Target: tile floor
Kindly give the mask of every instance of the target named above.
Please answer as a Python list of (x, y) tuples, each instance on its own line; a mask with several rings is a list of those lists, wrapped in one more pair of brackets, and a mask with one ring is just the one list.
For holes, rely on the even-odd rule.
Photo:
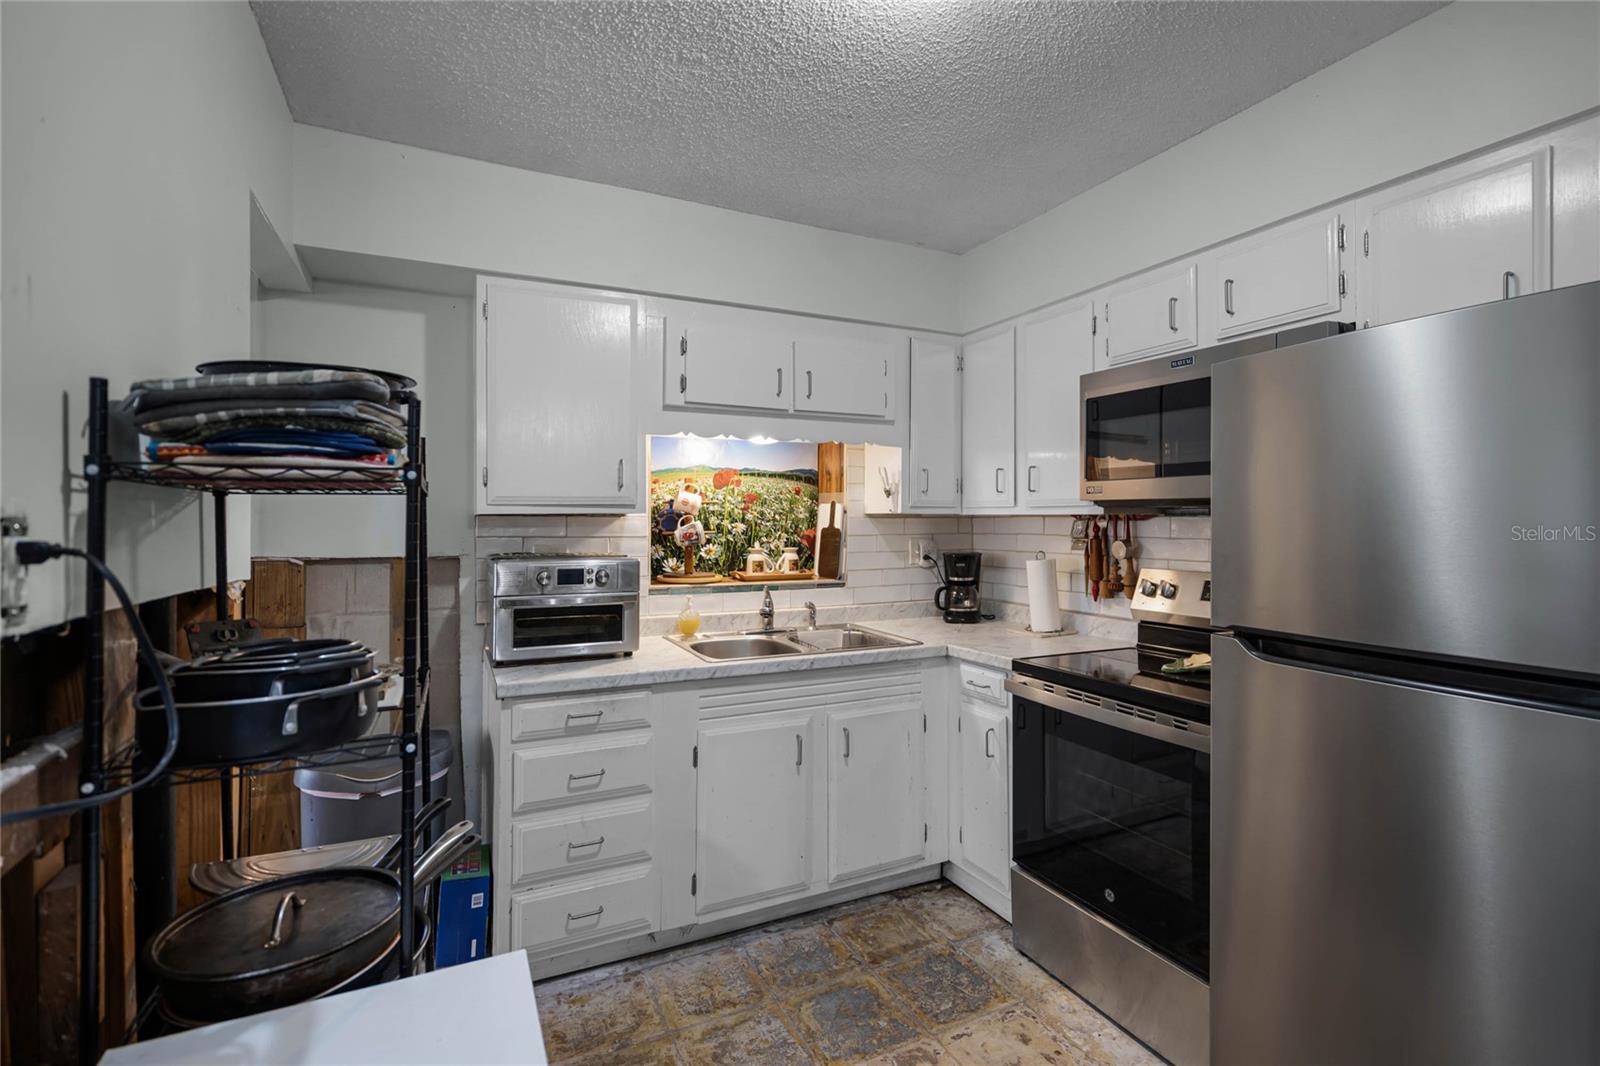
[(1009, 925), (947, 882), (932, 882), (671, 950), (541, 982), (535, 988), (550, 1061), (595, 1066), (786, 1066), (790, 1064), (870, 1063), (885, 1066), (1033, 1063), (1155, 1064), (1161, 1061), (1012, 947)]

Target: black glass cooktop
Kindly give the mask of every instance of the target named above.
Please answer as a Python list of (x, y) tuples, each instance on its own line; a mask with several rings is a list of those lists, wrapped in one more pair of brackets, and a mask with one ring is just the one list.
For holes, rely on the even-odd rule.
[(1141, 626), (1140, 639), (1161, 638), (1161, 645), (1146, 642), (1138, 646), (1088, 652), (1033, 657), (1013, 660), (1012, 671), (1103, 696), (1149, 706), (1191, 720), (1209, 722), (1210, 671), (1175, 674), (1162, 673), (1162, 665), (1209, 648), (1209, 633), (1191, 630), (1174, 631), (1179, 627), (1161, 627), (1164, 632), (1154, 633)]

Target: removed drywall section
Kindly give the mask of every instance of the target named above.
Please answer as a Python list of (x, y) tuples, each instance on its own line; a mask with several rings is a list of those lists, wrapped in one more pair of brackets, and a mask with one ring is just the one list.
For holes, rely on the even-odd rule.
[(295, 244), (562, 282), (824, 315), (949, 332), (957, 328), (958, 258), (947, 253), (805, 226), (609, 186), (512, 168), (298, 124), (294, 128)]
[(962, 323), (967, 332), (1329, 202), (1600, 106), (1600, 3), (1453, 3), (961, 257)]

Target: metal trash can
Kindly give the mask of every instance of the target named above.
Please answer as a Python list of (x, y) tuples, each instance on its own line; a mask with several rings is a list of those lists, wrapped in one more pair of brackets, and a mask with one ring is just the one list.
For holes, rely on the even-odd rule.
[[(300, 794), (301, 846), (307, 847), (392, 834), (400, 830), (401, 768), (397, 738), (386, 753), (367, 760), (320, 768), (304, 768), (294, 771), (294, 783)], [(430, 730), (431, 795), (459, 796), (453, 777), (453, 738), (446, 729)], [(419, 777), (415, 802), (419, 809), (422, 803)]]

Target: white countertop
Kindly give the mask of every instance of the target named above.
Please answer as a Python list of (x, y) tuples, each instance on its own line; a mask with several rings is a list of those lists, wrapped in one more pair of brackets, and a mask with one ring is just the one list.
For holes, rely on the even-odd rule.
[(528, 963), (523, 952), (512, 952), (429, 973), (110, 1050), (101, 1059), (102, 1066), (206, 1064), (305, 1064), (311, 1066), (342, 1064), (526, 1064), (542, 1066), (547, 1062)]
[(947, 656), (997, 669), (1007, 669), (1015, 658), (1127, 646), (1129, 642), (1111, 637), (1082, 635), (1036, 636), (1014, 624), (1000, 621), (963, 625), (947, 624), (937, 617), (872, 619), (857, 623), (863, 627), (922, 642), (913, 646), (774, 657), (744, 661), (707, 662), (661, 636), (641, 637), (639, 650), (632, 657), (499, 667), (494, 670), (496, 696), (503, 699), (560, 693), (844, 667)]

